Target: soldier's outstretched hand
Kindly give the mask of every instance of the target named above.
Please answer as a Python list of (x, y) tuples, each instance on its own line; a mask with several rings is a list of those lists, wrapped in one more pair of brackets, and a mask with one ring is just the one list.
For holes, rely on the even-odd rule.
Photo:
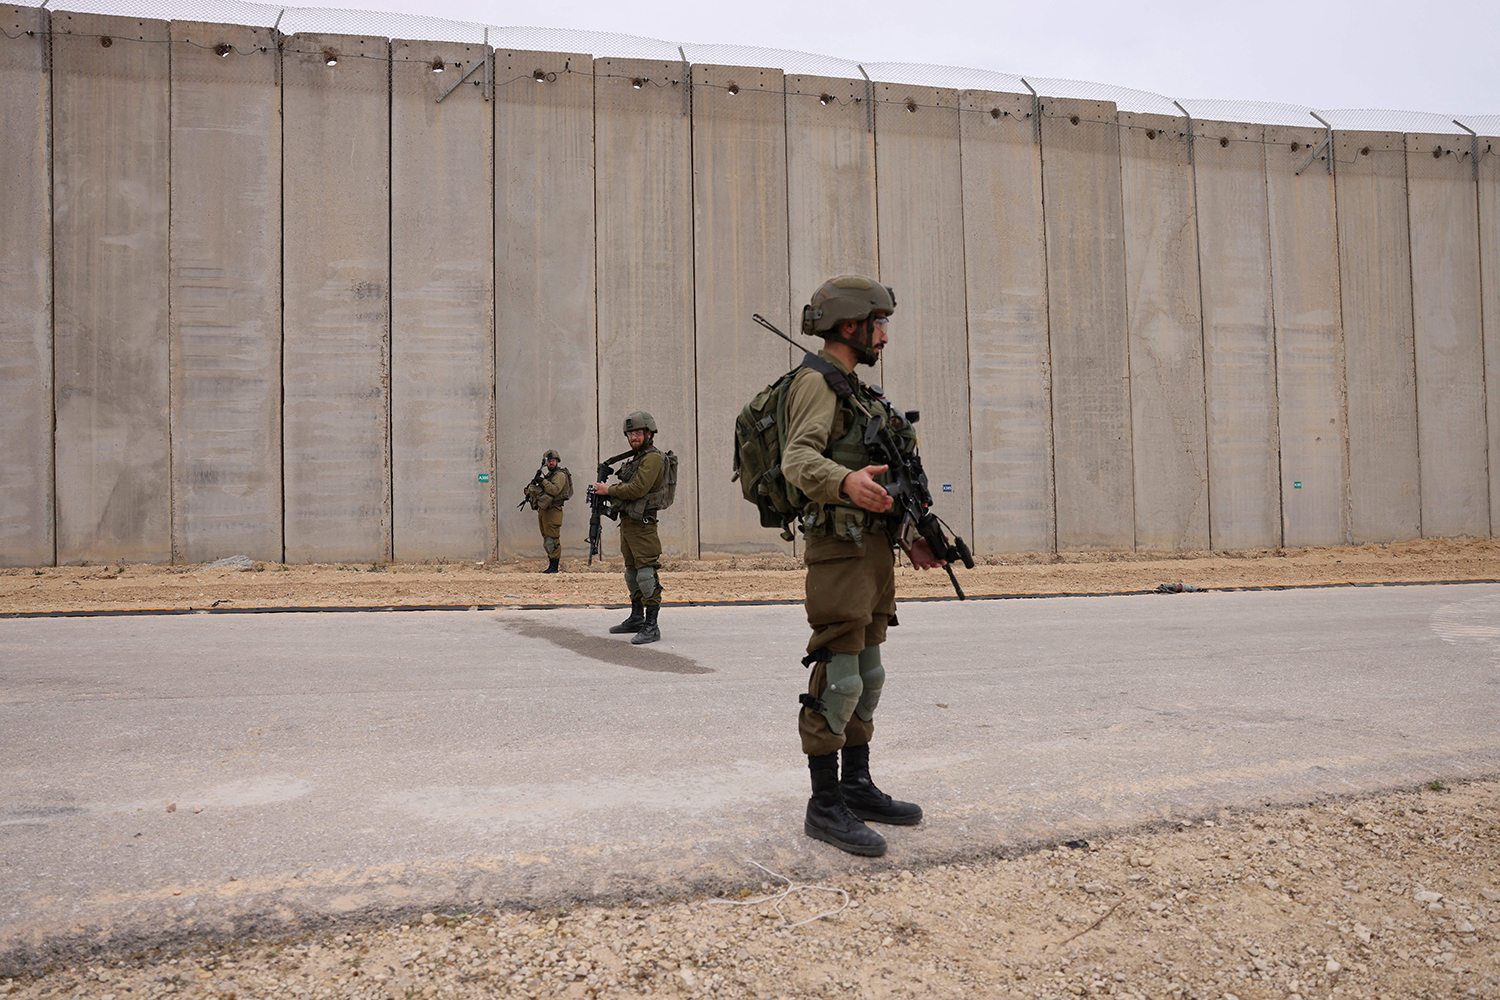
[(884, 513), (893, 505), (893, 499), (883, 486), (875, 482), (873, 477), (888, 471), (888, 465), (871, 465), (849, 473), (842, 482), (841, 491), (853, 502), (862, 508), (877, 513)]
[(946, 560), (939, 559), (934, 554), (925, 538), (920, 537), (909, 547), (908, 554), (914, 567), (919, 570), (939, 568), (946, 565)]

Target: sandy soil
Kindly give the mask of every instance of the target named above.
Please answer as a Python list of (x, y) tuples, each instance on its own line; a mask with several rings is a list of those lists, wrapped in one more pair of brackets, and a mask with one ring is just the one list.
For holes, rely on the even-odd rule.
[(695, 997), (700, 998), (1057, 998), (1104, 995), (1159, 1000), (1251, 1000), (1500, 997), (1500, 782), (1486, 781), (1259, 813), (1235, 814), (1138, 831), (1096, 843), (1075, 842), (1012, 859), (984, 859), (914, 872), (851, 857), (845, 874), (825, 888), (802, 888), (778, 900), (789, 883), (747, 865), (742, 892), (726, 899), (653, 900), (551, 912), (431, 913), (412, 923), (351, 927), (312, 936), (200, 946), (173, 954), (144, 953), (73, 965), (35, 977), (0, 980), (0, 992), (23, 998), (371, 998)]
[[(540, 575), (543, 559), (497, 563), (455, 562), (307, 565), (254, 563), (247, 570), (199, 565), (119, 565), (0, 569), (0, 613), (95, 609), (184, 609), (303, 606), (474, 605), (545, 604), (570, 605), (620, 604), (626, 601), (618, 559), (587, 566), (583, 559), (565, 558), (559, 575)], [(1019, 555), (992, 557), (972, 570), (958, 568), (960, 584), (971, 595), (1126, 592), (1179, 583), (1206, 588), (1307, 585), (1349, 582), (1500, 579), (1500, 542), (1425, 540), (1398, 544), (1187, 554), (1169, 557), (1116, 554)], [(802, 600), (802, 576), (791, 557), (765, 556), (708, 562), (667, 560), (663, 567), (665, 601)], [(905, 597), (948, 595), (953, 591), (942, 571), (917, 572), (904, 566), (898, 570), (898, 592)]]

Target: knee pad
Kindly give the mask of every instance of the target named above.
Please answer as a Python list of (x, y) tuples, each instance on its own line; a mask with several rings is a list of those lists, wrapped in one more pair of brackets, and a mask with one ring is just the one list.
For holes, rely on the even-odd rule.
[(639, 568), (636, 572), (636, 578), (639, 585), (639, 591), (644, 599), (649, 600), (657, 594), (659, 584), (654, 567), (647, 566)]
[(624, 573), (625, 581), (627, 585), (628, 592), (633, 598), (640, 595), (640, 589), (638, 585), (638, 571), (635, 569), (626, 569)]
[(842, 735), (862, 696), (863, 687), (859, 657), (854, 654), (839, 653), (834, 655), (825, 668), (826, 683), (820, 699), (824, 707), (822, 713), (827, 720), (830, 728), (836, 735)]
[(556, 556), (560, 548), (559, 540), (551, 537), (543, 537), (544, 549), (549, 557)]
[(875, 710), (878, 705), (885, 677), (885, 673), (881, 660), (879, 645), (865, 647), (858, 656), (859, 675), (862, 683), (862, 691), (855, 710), (860, 718), (867, 722), (871, 721)]

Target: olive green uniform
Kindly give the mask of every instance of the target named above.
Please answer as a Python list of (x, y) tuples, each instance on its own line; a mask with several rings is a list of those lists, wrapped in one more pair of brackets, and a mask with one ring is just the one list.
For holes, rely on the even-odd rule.
[(560, 552), (560, 531), (563, 519), (563, 508), (565, 501), (558, 499), (559, 495), (567, 491), (570, 481), (570, 474), (566, 468), (560, 467), (543, 476), (536, 498), (539, 526), (545, 551), (549, 558), (556, 558)]
[(658, 532), (657, 511), (651, 502), (664, 495), (666, 472), (665, 458), (653, 444), (648, 443), (634, 456), (622, 465), (617, 474), (621, 482), (610, 486), (608, 496), (619, 513), (621, 553), (625, 563), (625, 576), (632, 600), (640, 599), (646, 607), (660, 606), (662, 591), (659, 575), (659, 562), (662, 548)]
[[(878, 652), (888, 627), (897, 625), (894, 576), (893, 513), (877, 514), (858, 507), (840, 489), (846, 475), (871, 463), (863, 447), (856, 408), (841, 401), (818, 371), (805, 367), (797, 373), (787, 393), (782, 472), (810, 501), (805, 517), (806, 614), (813, 631), (807, 647), (813, 663), (807, 699), (798, 716), (804, 754), (817, 756), (868, 743), (873, 735), (873, 717), (885, 676)], [(883, 408), (888, 418), (895, 414), (868, 391), (839, 359), (824, 350), (818, 355), (844, 373), (867, 409)], [(915, 445), (915, 435), (900, 421), (897, 435), (904, 448)]]

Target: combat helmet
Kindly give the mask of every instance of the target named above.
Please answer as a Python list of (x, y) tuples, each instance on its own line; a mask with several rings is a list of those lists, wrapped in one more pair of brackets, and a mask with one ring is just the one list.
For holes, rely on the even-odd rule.
[(862, 275), (845, 274), (830, 278), (817, 289), (803, 310), (801, 329), (805, 335), (818, 336), (846, 344), (854, 349), (861, 362), (871, 366), (878, 360), (875, 352), (866, 344), (844, 338), (836, 332), (843, 321), (866, 321), (874, 312), (893, 313), (896, 307), (896, 299), (892, 288)]
[(543, 463), (549, 460), (555, 459), (560, 462), (560, 454), (554, 449), (548, 449), (544, 454), (543, 459)]
[(625, 418), (623, 426), (623, 433), (627, 435), (633, 430), (644, 430), (653, 436), (657, 431), (657, 424), (650, 413), (643, 411), (636, 411), (631, 413)]

